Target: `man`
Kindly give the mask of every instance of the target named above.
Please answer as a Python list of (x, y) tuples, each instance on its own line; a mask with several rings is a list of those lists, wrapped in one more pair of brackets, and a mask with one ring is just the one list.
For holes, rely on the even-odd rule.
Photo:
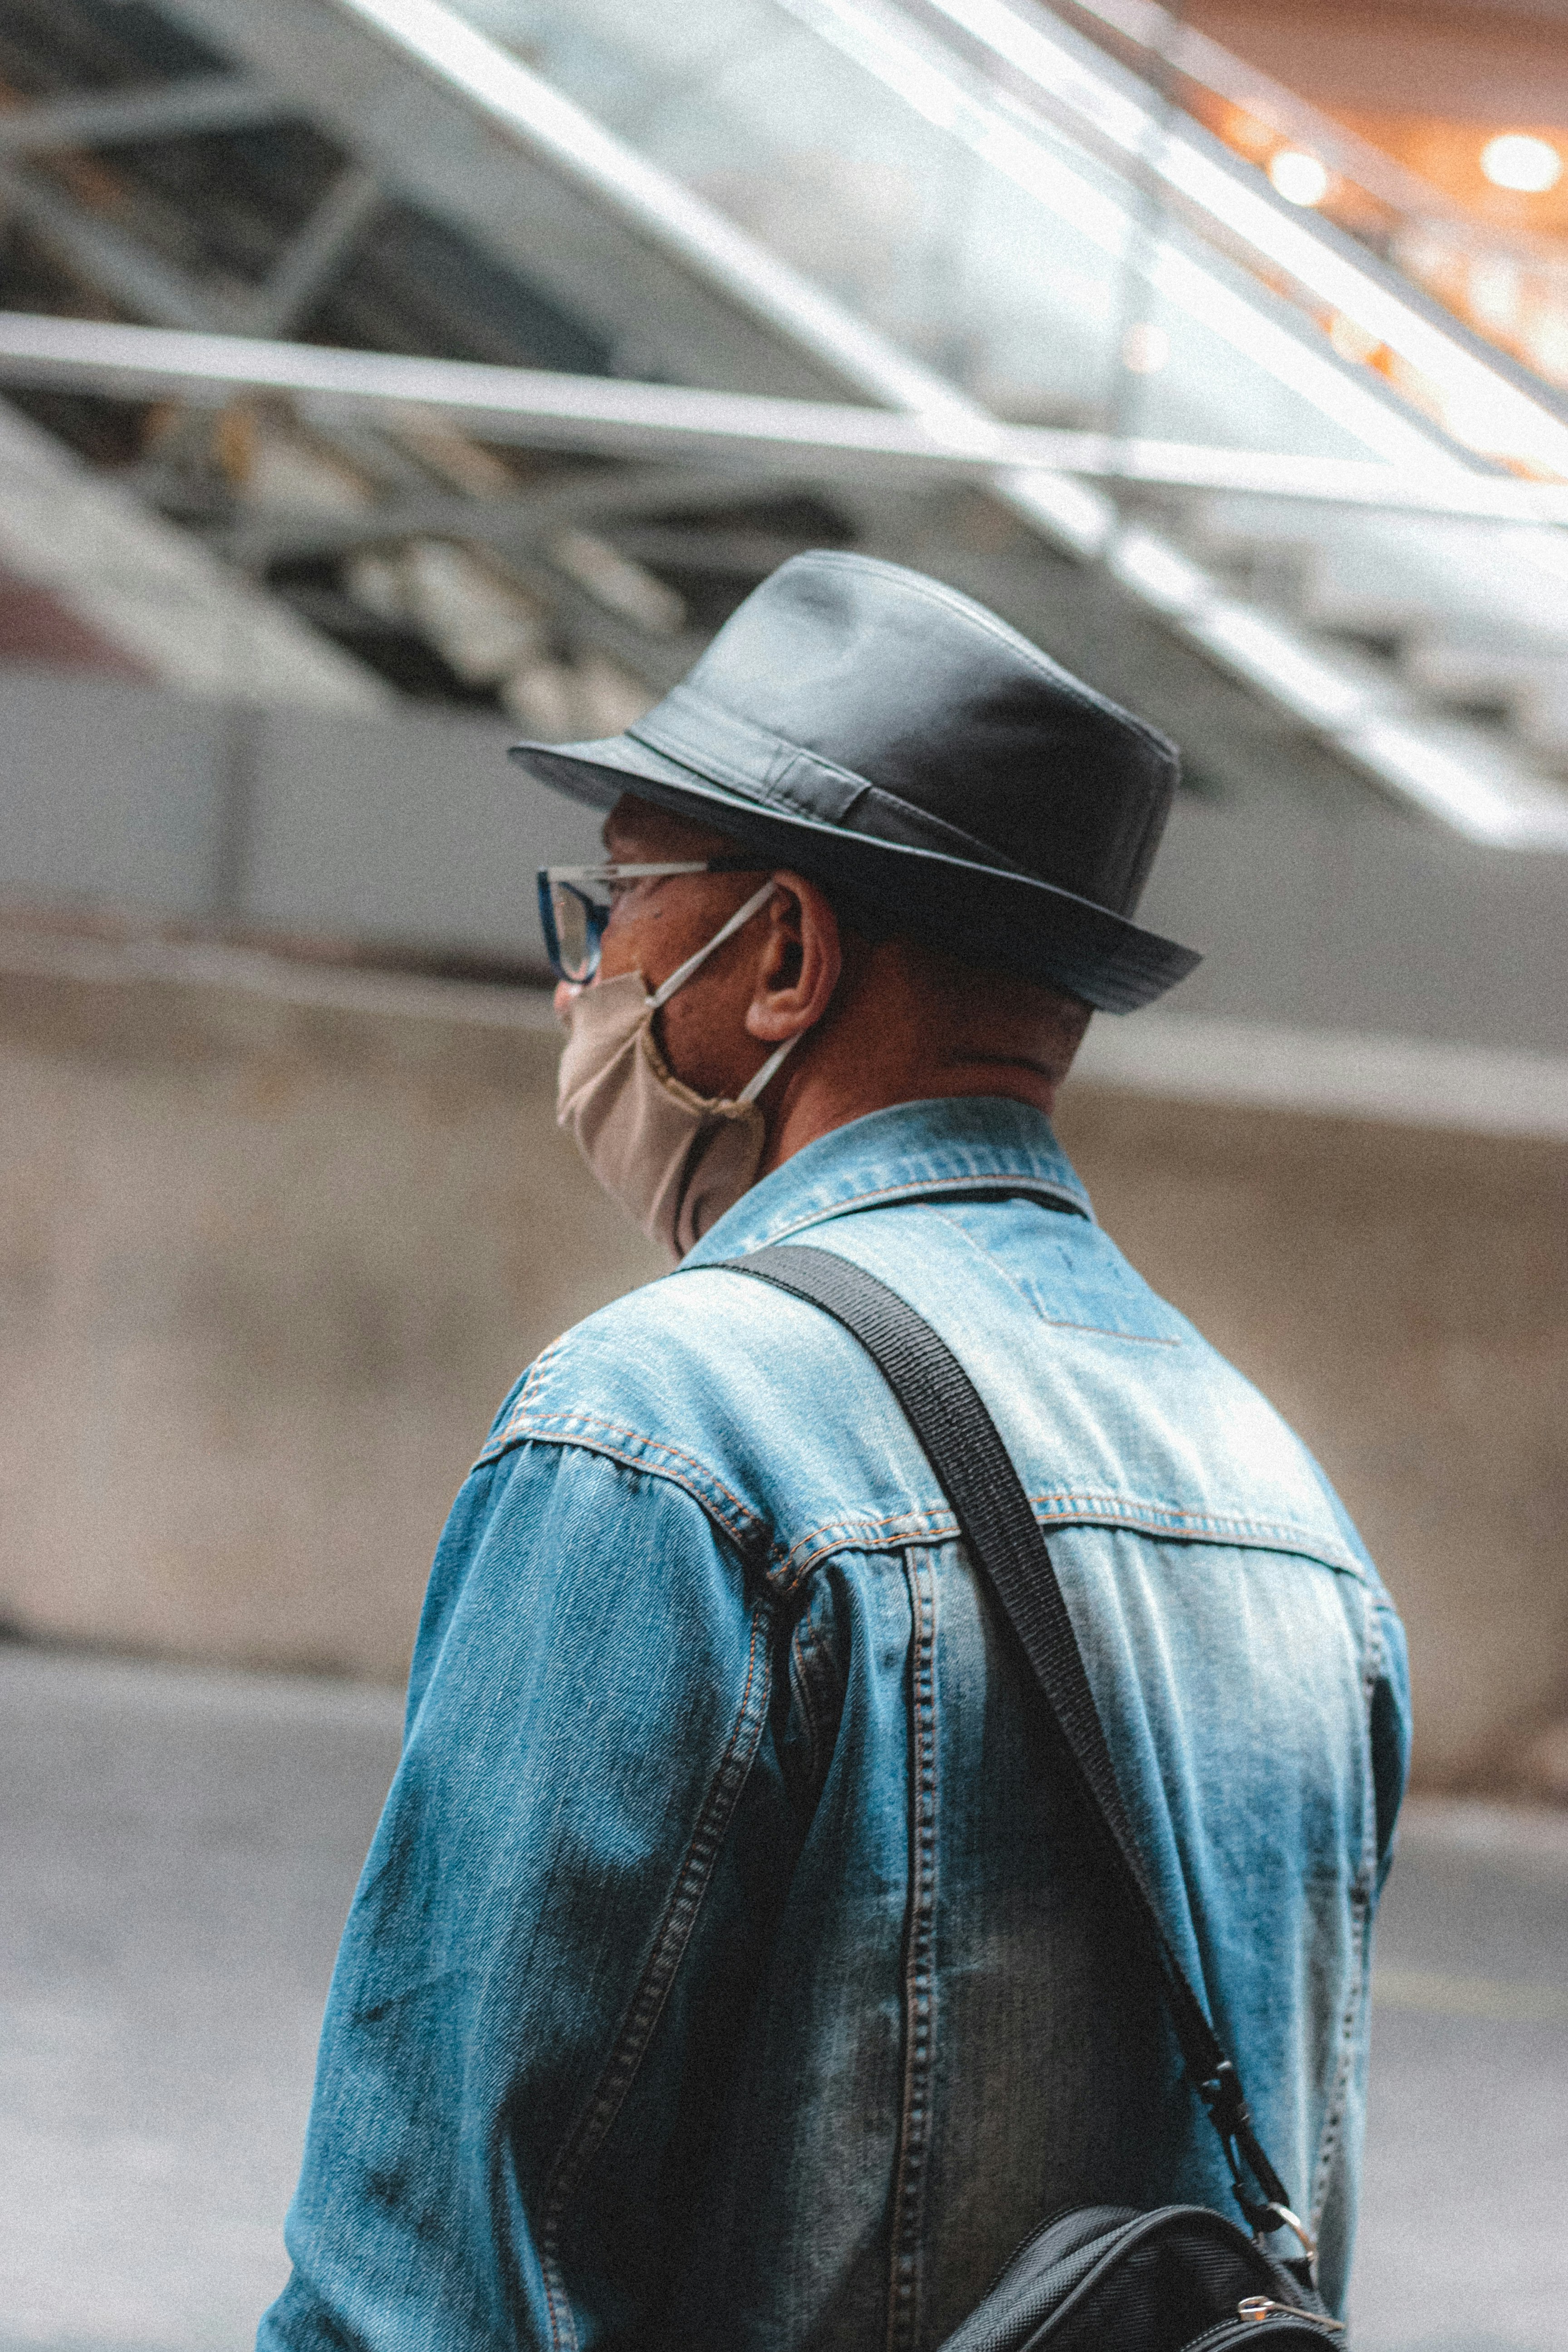
[(1090, 1012), (1150, 1002), (1196, 961), (1131, 919), (1174, 789), (1174, 751), (976, 605), (917, 575), (848, 554), (788, 563), (741, 607), (686, 682), (626, 736), (591, 745), (518, 747), (533, 774), (608, 808), (605, 870), (554, 877), (543, 897), (567, 1030), (560, 1107), (598, 1175), (683, 1264), (549, 1348), (506, 1402), (441, 1539), (414, 1662), (405, 1754), (350, 1917), (329, 2006), (304, 2172), (289, 2226), (295, 2276), (261, 2327), (266, 2352), (665, 2345), (752, 2352), (921, 2352), (941, 2343), (1038, 2221), (1073, 2203), (1229, 2202), (1227, 2177), (1119, 1901), (1051, 1761), (1038, 1707), (921, 1450), (871, 1362), (837, 1323), (722, 1264), (784, 1237), (842, 1253), (901, 1290), (960, 1354), (994, 1416), (1047, 1534), (1167, 1927), (1244, 2078), (1264, 2144), (1321, 2247), (1325, 2293), (1342, 2304), (1353, 2223), (1365, 2065), (1370, 1925), (1403, 1784), (1407, 1706), (1401, 1633), (1370, 1562), (1320, 1472), (1265, 1402), (1133, 1274), (1099, 1227), (1047, 1118)]

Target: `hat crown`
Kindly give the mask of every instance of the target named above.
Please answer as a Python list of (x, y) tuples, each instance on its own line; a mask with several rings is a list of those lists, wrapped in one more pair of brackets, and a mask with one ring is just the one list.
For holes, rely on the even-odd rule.
[[(781, 773), (793, 749), (876, 790), (847, 803), (837, 821), (854, 830), (919, 840), (921, 818), (963, 838), (983, 861), (1021, 871), (1127, 917), (1135, 908), (1168, 814), (1180, 764), (1174, 744), (1057, 665), (989, 610), (941, 583), (876, 558), (825, 550), (793, 557), (742, 603), (675, 694), (688, 715), (705, 705), (778, 744)], [(661, 705), (633, 732), (658, 742)]]
[(1178, 767), (1173, 745), (1057, 665), (986, 608), (921, 575), (857, 553), (819, 551), (794, 558), (745, 599), (686, 678), (621, 735), (582, 743), (521, 742), (511, 754), (542, 781), (603, 809), (628, 794), (735, 841), (758, 866), (798, 868), (836, 890), (849, 923), (874, 940), (900, 931), (939, 943), (961, 961), (1047, 985), (1100, 1009), (1124, 1011), (1154, 1001), (1196, 967), (1197, 954), (1130, 919), (1170, 809)]

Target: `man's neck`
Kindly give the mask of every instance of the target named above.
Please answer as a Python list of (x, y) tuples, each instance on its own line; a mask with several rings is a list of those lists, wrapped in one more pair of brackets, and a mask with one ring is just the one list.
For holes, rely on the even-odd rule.
[(900, 1083), (868, 1087), (859, 1075), (805, 1066), (790, 1084), (788, 1065), (778, 1079), (780, 1099), (776, 1111), (769, 1117), (767, 1140), (758, 1177), (768, 1174), (820, 1137), (862, 1117), (908, 1102), (937, 1099), (994, 1097), (1024, 1103), (1049, 1117), (1054, 1109), (1058, 1082), (1035, 1066), (998, 1055), (973, 1054), (910, 1068)]

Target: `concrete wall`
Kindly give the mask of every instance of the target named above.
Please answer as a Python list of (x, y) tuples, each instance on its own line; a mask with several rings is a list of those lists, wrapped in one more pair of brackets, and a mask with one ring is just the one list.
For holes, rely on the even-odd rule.
[[(534, 904), (534, 867), (597, 855), (596, 815), (533, 783), (506, 761), (507, 722), (411, 708), (386, 720), (209, 704), (119, 679), (0, 668), (0, 903), (104, 903), (163, 919), (497, 956), (544, 969)], [(1142, 914), (1146, 922), (1205, 950), (1208, 961), (1173, 1000), (1183, 1013), (1561, 1053), (1568, 982), (1568, 856), (1483, 848), (1385, 805), (1371, 794), (1316, 807), (1289, 797), (1243, 809), (1184, 797), (1178, 803)]]
[[(0, 973), (0, 1608), (31, 1634), (184, 1655), (396, 1677), (404, 1669), (429, 1555), (447, 1504), (510, 1380), (554, 1332), (659, 1265), (599, 1194), (552, 1121), (555, 1034), (534, 1004), (501, 992), (319, 975), (201, 954), (141, 971), (99, 948)], [(1488, 1780), (1568, 1698), (1568, 1143), (1257, 1108), (1205, 1106), (1086, 1079), (1068, 1089), (1060, 1125), (1108, 1225), (1141, 1268), (1267, 1388), (1315, 1446), (1367, 1532), (1411, 1623), (1426, 1781)]]
[(535, 867), (599, 856), (596, 814), (531, 783), (504, 755), (522, 729), (505, 720), (409, 706), (394, 720), (203, 700), (122, 680), (22, 668), (0, 668), (0, 900), (110, 905), (152, 917), (510, 956), (544, 965), (535, 905)]
[(0, 981), (0, 1607), (27, 1630), (110, 1646), (392, 1678), (404, 1671), (427, 1560), (447, 1506), (513, 1376), (561, 1328), (657, 1268), (651, 1254), (598, 1192), (552, 1120), (554, 1040), (539, 1030), (401, 1013), (349, 1012), (194, 983), (87, 983), (10, 976)]

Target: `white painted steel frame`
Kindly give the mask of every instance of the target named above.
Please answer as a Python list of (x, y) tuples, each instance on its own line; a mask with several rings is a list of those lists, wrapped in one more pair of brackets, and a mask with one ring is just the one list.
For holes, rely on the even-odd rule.
[(1512, 524), (1568, 525), (1568, 486), (1456, 472), (1434, 476), (1368, 460), (1302, 457), (1005, 424), (976, 411), (950, 417), (461, 362), (341, 350), (293, 342), (0, 311), (0, 383), (61, 386), (129, 399), (168, 397), (215, 406), (244, 395), (284, 394), (321, 423), (441, 419), (484, 440), (631, 458), (729, 460), (749, 478), (759, 471), (798, 478), (928, 484), (1047, 469), (1091, 479)]

